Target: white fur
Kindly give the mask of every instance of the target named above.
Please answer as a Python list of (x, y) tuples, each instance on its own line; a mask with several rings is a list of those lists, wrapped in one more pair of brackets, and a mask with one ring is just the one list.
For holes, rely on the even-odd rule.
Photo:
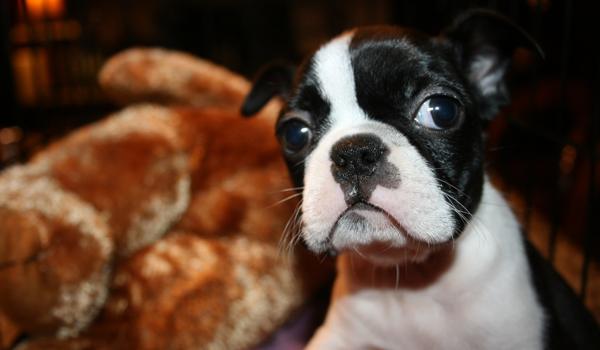
[(325, 322), (306, 349), (450, 349), (462, 350), (469, 349), (542, 349), (543, 314), (532, 289), (522, 241), (517, 223), (512, 213), (496, 190), (486, 181), (481, 204), (475, 215), (454, 246), (454, 256), (447, 271), (431, 285), (416, 289), (400, 288), (378, 288), (370, 285), (368, 276), (358, 276), (353, 271), (350, 253), (341, 257), (338, 264), (338, 276), (334, 289), (334, 297)]
[(479, 55), (474, 58), (469, 73), (469, 80), (476, 82), (480, 90), (484, 96), (488, 96), (498, 92), (498, 83), (502, 80), (508, 63), (497, 66), (500, 64), (496, 57), (488, 55)]
[(358, 232), (350, 227), (339, 227), (331, 236), (335, 248), (339, 250), (358, 244), (365, 244), (375, 241), (385, 242), (394, 247), (399, 247), (405, 245), (407, 236), (425, 242), (434, 244), (444, 242), (451, 238), (455, 224), (452, 214), (452, 208), (448, 205), (431, 169), (425, 160), (400, 132), (385, 124), (375, 121), (359, 121), (352, 123), (350, 119), (335, 122), (306, 161), (303, 199), (303, 233), (308, 246), (319, 251), (319, 244), (329, 235), (340, 215), (347, 208), (340, 185), (335, 182), (330, 170), (332, 162), (329, 155), (332, 147), (340, 138), (361, 133), (373, 133), (380, 137), (384, 143), (390, 150), (387, 160), (399, 169), (400, 181), (398, 188), (385, 188), (381, 186), (376, 187), (369, 199), (370, 203), (384, 210), (400, 224), (401, 228), (396, 227), (384, 217), (376, 225), (381, 229), (368, 232)]
[(317, 51), (314, 57), (315, 63), (315, 72), (316, 76), (319, 81), (320, 91), (331, 105), (329, 119), (332, 124), (341, 123), (354, 123), (367, 120), (367, 116), (359, 106), (356, 97), (354, 77), (349, 51), (349, 44), (352, 37), (352, 31), (338, 37), (328, 43)]

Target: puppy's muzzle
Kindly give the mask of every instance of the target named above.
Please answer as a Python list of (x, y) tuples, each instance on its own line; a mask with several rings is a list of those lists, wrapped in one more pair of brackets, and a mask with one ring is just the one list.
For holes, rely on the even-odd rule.
[(376, 186), (382, 182), (381, 175), (387, 172), (381, 170), (392, 165), (386, 161), (389, 150), (378, 136), (364, 133), (345, 137), (334, 144), (330, 153), (330, 157), (332, 161), (331, 170), (333, 177), (337, 183), (339, 183), (343, 191), (346, 203), (350, 206), (360, 202), (367, 202)]

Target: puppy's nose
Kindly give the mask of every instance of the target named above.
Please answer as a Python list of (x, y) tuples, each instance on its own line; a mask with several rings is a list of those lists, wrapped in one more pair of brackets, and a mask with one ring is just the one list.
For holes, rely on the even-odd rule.
[(358, 176), (372, 176), (385, 153), (386, 148), (381, 139), (375, 135), (371, 134), (357, 134), (340, 139), (332, 148), (330, 156), (333, 163), (332, 170), (336, 178), (348, 181), (353, 181)]

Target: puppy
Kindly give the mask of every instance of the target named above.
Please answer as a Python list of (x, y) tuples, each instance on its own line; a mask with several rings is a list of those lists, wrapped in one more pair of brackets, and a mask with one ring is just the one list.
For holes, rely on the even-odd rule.
[(307, 246), (316, 253), (339, 254), (337, 275), (331, 305), (324, 324), (307, 346), (312, 349), (541, 349), (544, 317), (533, 287), (518, 223), (506, 203), (484, 175), (483, 127), (508, 100), (504, 77), (514, 50), (521, 45), (540, 50), (528, 35), (504, 18), (489, 12), (477, 10), (462, 15), (439, 37), (430, 37), (413, 30), (394, 27), (367, 27), (348, 31), (322, 46), (295, 71), (281, 64), (269, 66), (259, 74), (242, 108), (243, 115), (253, 115), (275, 95), (282, 95), (286, 102), (277, 123), (276, 131), (293, 180), (302, 192), (302, 237)]

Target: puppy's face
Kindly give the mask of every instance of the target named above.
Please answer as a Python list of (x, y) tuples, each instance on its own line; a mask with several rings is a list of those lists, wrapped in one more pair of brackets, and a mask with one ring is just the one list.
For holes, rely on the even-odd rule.
[(456, 238), (462, 231), (479, 202), (483, 183), (482, 146), (482, 119), (489, 117), (506, 97), (502, 78), (507, 60), (501, 53), (501, 48), (486, 46), (476, 54), (466, 52), (468, 43), (441, 37), (431, 37), (394, 27), (361, 28), (343, 34), (323, 46), (301, 66), (287, 92), (287, 103), (277, 123), (277, 134), (292, 177), (297, 185), (302, 186), (302, 235), (309, 248), (316, 252), (353, 250), (377, 264), (397, 264), (407, 259), (418, 260), (425, 258), (431, 250)]

